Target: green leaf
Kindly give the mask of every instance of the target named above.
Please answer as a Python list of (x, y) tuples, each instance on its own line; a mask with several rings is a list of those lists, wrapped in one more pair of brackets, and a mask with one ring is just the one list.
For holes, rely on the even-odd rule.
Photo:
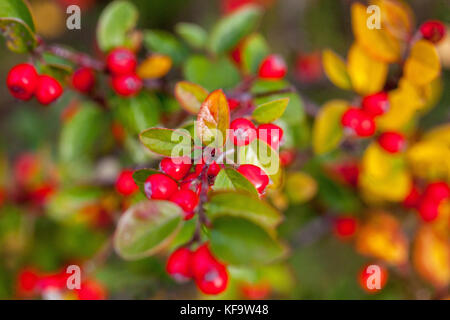
[(98, 151), (97, 144), (102, 136), (109, 130), (109, 120), (98, 106), (94, 104), (85, 102), (78, 112), (74, 115), (72, 119), (64, 125), (60, 138), (59, 145), (59, 151), (60, 157), (63, 162), (80, 161), (78, 160), (88, 158), (96, 151)]
[(211, 91), (222, 88), (223, 89), (230, 89), (236, 86), (240, 81), (241, 77), (239, 71), (233, 63), (226, 57), (220, 57), (214, 60), (201, 55), (193, 55), (188, 59), (184, 65), (183, 70), (186, 80), (200, 85), (209, 91)]
[(39, 74), (44, 74), (49, 75), (55, 78), (59, 81), (64, 85), (72, 74), (74, 69), (74, 65), (69, 61), (63, 58), (57, 56), (46, 52), (42, 54), (42, 60), (38, 61), (36, 65)]
[[(151, 128), (146, 130), (140, 134), (140, 139), (143, 144), (149, 149), (153, 152), (161, 155), (174, 157), (177, 156), (190, 156), (193, 142), (191, 137), (187, 131), (183, 130), (175, 130), (163, 128)], [(180, 150), (183, 153), (179, 153)]]
[(123, 46), (130, 46), (130, 39), (128, 34), (136, 25), (138, 17), (138, 12), (135, 6), (131, 2), (125, 1), (114, 1), (107, 5), (100, 16), (97, 31), (97, 39), (99, 47), (103, 51), (108, 51), (116, 47)]
[(205, 46), (207, 39), (207, 34), (205, 30), (197, 24), (191, 23), (178, 23), (175, 27), (176, 33), (187, 43), (192, 47), (197, 49), (201, 49)]
[(0, 3), (0, 33), (6, 38), (7, 46), (11, 51), (19, 53), (25, 53), (30, 51), (36, 47), (37, 43), (35, 35), (35, 28), (32, 16), (26, 2), (22, 0), (2, 0)]
[(169, 56), (172, 60), (174, 64), (179, 64), (184, 61), (188, 54), (188, 50), (175, 36), (168, 32), (160, 30), (147, 30), (144, 34), (144, 45), (151, 51)]
[(245, 146), (239, 147), (237, 151), (238, 159), (238, 164), (251, 164), (259, 167), (265, 171), (265, 172), (270, 178), (275, 188), (282, 183), (282, 171), (281, 167), (278, 153), (262, 140), (256, 139), (249, 144)]
[(209, 217), (213, 220), (222, 216), (232, 216), (247, 219), (260, 226), (269, 230), (274, 228), (281, 222), (282, 218), (281, 214), (257, 196), (240, 192), (224, 191), (215, 193), (211, 196), (208, 202), (205, 206)]
[(175, 96), (177, 100), (184, 109), (190, 113), (194, 114), (198, 113), (203, 102), (207, 97), (209, 93), (202, 87), (193, 83), (186, 81), (181, 81), (176, 84), (175, 89)]
[(125, 259), (130, 260), (138, 259), (150, 256), (158, 252), (168, 246), (183, 224), (182, 216), (183, 217), (182, 209), (177, 205), (169, 201), (155, 200), (150, 201), (144, 201), (137, 204), (128, 209), (121, 217), (118, 223), (114, 238), (114, 247), (119, 256)]
[(145, 188), (144, 184), (148, 177), (154, 174), (160, 173), (162, 173), (154, 169), (150, 169), (144, 168), (146, 169), (141, 169), (134, 171), (132, 176), (134, 181), (139, 188), (141, 192), (145, 194)]
[(247, 220), (234, 217), (225, 216), (215, 219), (210, 234), (210, 243), (212, 251), (217, 258), (233, 265), (258, 265), (271, 263), (283, 257), (287, 252), (286, 248), (263, 229), (257, 225)]
[(201, 139), (202, 143), (207, 144), (217, 143), (220, 147), (224, 145), (226, 141), (226, 132), (229, 127), (230, 121), (230, 111), (226, 97), (222, 90), (219, 89), (214, 91), (206, 98), (201, 107), (197, 117), (197, 128), (198, 134)]
[(209, 41), (209, 48), (213, 53), (220, 54), (229, 51), (238, 44), (241, 39), (252, 32), (256, 27), (262, 15), (262, 11), (259, 6), (249, 5), (222, 18), (214, 27), (211, 33)]
[(111, 102), (114, 108), (119, 121), (127, 128), (130, 133), (134, 134), (138, 134), (144, 130), (156, 125), (159, 121), (160, 115), (160, 101), (153, 94), (143, 91), (139, 95), (128, 98), (123, 98), (115, 96)]
[(276, 120), (282, 116), (289, 102), (289, 98), (282, 98), (265, 103), (258, 106), (253, 112), (252, 116), (257, 122), (262, 123), (270, 123)]
[(98, 202), (103, 193), (101, 189), (94, 187), (71, 187), (69, 188), (61, 189), (51, 196), (46, 205), (46, 213), (53, 219), (57, 221), (69, 223), (75, 221), (77, 213), (83, 208), (87, 206)]
[(243, 191), (248, 192), (251, 194), (258, 196), (258, 192), (251, 182), (244, 177), (244, 176), (234, 169), (230, 168), (223, 168), (216, 177), (214, 181), (213, 190), (216, 191), (224, 190)]
[(250, 74), (256, 74), (263, 60), (269, 53), (269, 48), (265, 39), (261, 34), (253, 34), (248, 37), (245, 41), (242, 50), (242, 63), (244, 71)]

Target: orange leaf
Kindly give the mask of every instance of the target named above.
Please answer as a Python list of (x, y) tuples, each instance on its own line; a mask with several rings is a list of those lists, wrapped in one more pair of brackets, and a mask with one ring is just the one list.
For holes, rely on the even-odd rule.
[(137, 74), (144, 79), (151, 79), (160, 78), (166, 75), (170, 70), (172, 66), (172, 61), (170, 57), (164, 55), (158, 54), (154, 54), (150, 56), (140, 64), (137, 70)]

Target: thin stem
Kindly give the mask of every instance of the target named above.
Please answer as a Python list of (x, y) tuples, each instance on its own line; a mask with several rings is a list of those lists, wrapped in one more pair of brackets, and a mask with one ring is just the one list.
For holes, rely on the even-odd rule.
[(43, 45), (36, 50), (37, 54), (42, 54), (45, 50), (55, 55), (71, 61), (78, 65), (83, 67), (87, 67), (91, 68), (100, 72), (104, 72), (106, 69), (105, 65), (102, 61), (95, 59), (88, 55), (83, 53), (73, 51), (73, 50), (64, 47), (60, 45)]

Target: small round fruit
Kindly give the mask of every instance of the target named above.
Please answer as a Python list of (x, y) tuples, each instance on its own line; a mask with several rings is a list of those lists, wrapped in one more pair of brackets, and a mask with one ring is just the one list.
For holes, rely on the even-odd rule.
[(216, 160), (215, 162), (214, 160), (209, 166), (207, 172), (207, 174), (209, 177), (213, 177), (217, 176), (221, 169), (222, 168), (221, 165), (217, 164)]
[(198, 204), (199, 200), (198, 194), (193, 191), (187, 189), (183, 189), (176, 192), (171, 196), (170, 201), (174, 202), (175, 203), (183, 209), (185, 215), (183, 219), (187, 220), (191, 219), (194, 215), (194, 212)]
[(162, 171), (176, 180), (180, 180), (184, 178), (191, 168), (191, 159), (188, 157), (170, 158), (168, 157), (161, 160), (160, 164), (160, 168)]
[(195, 282), (200, 290), (205, 294), (214, 295), (222, 293), (227, 287), (229, 278), (226, 267), (221, 264), (216, 262), (211, 264), (207, 270), (207, 271), (195, 277)]
[(163, 174), (158, 173), (152, 175), (147, 178), (144, 184), (144, 188), (146, 196), (150, 199), (167, 200), (177, 191), (178, 187), (177, 183), (171, 178)]
[(257, 131), (257, 135), (258, 139), (263, 141), (265, 142), (274, 149), (276, 150), (279, 148), (283, 135), (283, 130), (278, 126), (274, 124), (262, 124), (258, 126)]
[(231, 122), (230, 127), (231, 138), (232, 138), (234, 145), (238, 146), (242, 146), (247, 145), (253, 141), (257, 137), (256, 129), (254, 125), (250, 120), (243, 118), (238, 118)]
[(82, 93), (89, 93), (93, 88), (95, 84), (95, 75), (94, 71), (90, 68), (84, 67), (77, 69), (72, 76), (72, 84), (73, 88)]
[(105, 300), (107, 296), (106, 290), (104, 286), (100, 283), (96, 281), (89, 279), (84, 281), (81, 284), (80, 289), (76, 289), (74, 290), (76, 295), (79, 300)]
[(373, 94), (364, 97), (362, 101), (362, 110), (367, 114), (372, 117), (374, 117), (379, 116), (383, 114), (389, 109), (389, 105), (388, 94), (385, 92), (381, 92)]
[(132, 96), (138, 93), (142, 88), (143, 84), (141, 79), (137, 75), (133, 74), (126, 75), (120, 75), (112, 77), (112, 87), (115, 92), (120, 95), (127, 97)]
[(252, 183), (260, 194), (264, 192), (264, 190), (268, 184), (269, 182), (269, 178), (265, 172), (260, 168), (257, 166), (249, 164), (244, 164), (246, 165), (241, 165), (238, 169), (238, 171)]
[(438, 43), (445, 35), (446, 30), (444, 25), (441, 21), (435, 20), (429, 20), (431, 21), (427, 21), (421, 25), (420, 30), (422, 37), (434, 43)]
[(429, 222), (433, 221), (438, 217), (439, 213), (439, 208), (440, 202), (436, 201), (433, 199), (429, 197), (424, 197), (421, 202), (419, 206), (419, 212), (420, 216), (425, 222)]
[(277, 55), (268, 55), (262, 62), (259, 71), (259, 77), (263, 79), (267, 79), (276, 80), (284, 78), (287, 72), (287, 68), (286, 64), (284, 60), (281, 56)]
[(137, 60), (135, 54), (131, 50), (124, 48), (116, 48), (109, 53), (106, 59), (107, 68), (112, 74), (117, 75), (125, 75), (134, 73), (137, 65)]
[(356, 107), (349, 107), (343, 114), (341, 118), (341, 124), (346, 128), (350, 129), (354, 132), (359, 125), (364, 116), (363, 112), (358, 108)]
[(191, 267), (192, 275), (195, 277), (199, 276), (207, 271), (209, 267), (212, 263), (219, 263), (212, 254), (209, 248), (208, 243), (204, 243), (197, 248), (192, 254)]
[(237, 100), (232, 98), (228, 98), (227, 101), (228, 101), (229, 109), (232, 110), (236, 109), (240, 104), (241, 103)]
[(139, 189), (138, 188), (138, 187), (134, 181), (133, 177), (133, 170), (123, 170), (119, 175), (116, 181), (115, 186), (117, 192), (123, 195), (127, 196), (132, 194)]
[(30, 64), (25, 63), (14, 66), (9, 72), (7, 78), (7, 86), (12, 96), (18, 99), (23, 100), (27, 100), (31, 99), (34, 93), (37, 86), (38, 78), (37, 72), (34, 67)]
[(187, 248), (181, 247), (183, 248), (179, 248), (172, 253), (169, 258), (166, 265), (166, 269), (167, 273), (173, 277), (176, 281), (180, 282), (184, 282), (191, 278), (192, 278), (191, 264), (192, 256), (192, 252)]
[(337, 236), (342, 238), (346, 238), (350, 237), (354, 235), (357, 229), (357, 220), (353, 217), (338, 217), (334, 222), (334, 231)]
[(42, 75), (38, 77), (38, 81), (35, 93), (37, 100), (43, 105), (49, 105), (60, 97), (63, 91), (63, 89), (59, 82), (55, 79), (47, 75)]
[(438, 181), (428, 184), (427, 186), (424, 193), (424, 197), (432, 199), (437, 202), (439, 202), (450, 197), (450, 189), (446, 182)]
[(185, 178), (181, 183), (180, 188), (182, 190), (190, 190), (194, 192), (198, 195), (200, 194), (202, 182), (198, 179), (198, 174), (194, 173), (190, 173), (192, 174), (188, 174)]
[(355, 133), (360, 137), (369, 137), (373, 135), (375, 133), (376, 127), (374, 120), (369, 116), (363, 113), (363, 115), (358, 125), (355, 130)]
[(383, 132), (378, 138), (378, 142), (381, 147), (386, 151), (390, 153), (397, 153), (401, 151), (405, 148), (405, 139), (403, 135), (399, 133), (395, 132)]

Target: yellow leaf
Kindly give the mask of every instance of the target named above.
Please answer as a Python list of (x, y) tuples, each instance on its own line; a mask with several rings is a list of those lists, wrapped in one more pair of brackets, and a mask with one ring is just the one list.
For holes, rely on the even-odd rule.
[(441, 142), (446, 145), (449, 149), (450, 147), (450, 124), (445, 124), (436, 127), (425, 134), (423, 138), (423, 141), (430, 141)]
[(417, 85), (420, 86), (426, 85), (439, 76), (441, 67), (437, 51), (434, 45), (430, 42), (426, 40), (418, 40), (413, 46), (404, 66), (404, 75), (408, 80)]
[(388, 201), (398, 202), (403, 200), (410, 190), (411, 182), (411, 177), (407, 169), (405, 161), (402, 155), (395, 155), (388, 153), (381, 149), (377, 143), (372, 143), (366, 150), (363, 157), (361, 171), (359, 179), (359, 186), (363, 189), (364, 193), (368, 194), (372, 193), (376, 197)]
[(367, 13), (367, 9), (363, 4), (355, 2), (351, 8), (351, 15), (353, 32), (357, 41), (364, 49), (369, 54), (374, 58), (378, 60), (390, 63), (400, 60), (401, 54), (401, 43), (384, 29), (369, 29), (367, 25), (367, 20), (371, 15)]
[(390, 130), (399, 131), (404, 131), (414, 118), (417, 112), (425, 104), (416, 87), (409, 82), (402, 80), (398, 88), (389, 92), (389, 110), (384, 114), (376, 119), (377, 125), (380, 130), (386, 131)]
[(450, 181), (450, 149), (448, 145), (437, 140), (429, 140), (422, 141), (415, 144), (409, 148), (406, 155), (409, 165), (414, 173), (416, 175), (425, 179), (431, 180), (440, 179), (445, 179)]
[(381, 91), (385, 83), (388, 71), (388, 65), (385, 63), (374, 59), (364, 51), (362, 47), (356, 43), (354, 43), (351, 48), (348, 55), (348, 71), (354, 90), (361, 95), (367, 95)]
[(422, 226), (417, 235), (415, 240), (415, 244), (413, 252), (413, 261), (415, 268), (422, 277), (431, 283), (436, 287), (443, 288), (450, 284), (450, 243), (446, 237), (439, 234), (433, 230), (431, 226)]
[(293, 203), (303, 203), (308, 201), (314, 197), (317, 192), (317, 182), (309, 175), (305, 173), (301, 172), (295, 172), (288, 175), (286, 179), (286, 193)]
[(391, 215), (384, 212), (377, 212), (372, 214), (369, 218), (359, 229), (356, 236), (356, 250), (361, 254), (384, 260), (388, 263), (394, 265), (401, 265), (407, 262), (408, 256), (408, 241), (401, 228), (397, 219)]
[(164, 55), (158, 54), (153, 54), (150, 56), (140, 64), (137, 70), (137, 74), (144, 79), (151, 79), (160, 78), (166, 75), (170, 70), (172, 66), (172, 61), (170, 57)]
[(322, 57), (322, 62), (325, 73), (331, 82), (338, 87), (349, 91), (352, 87), (349, 76), (347, 72), (346, 66), (344, 60), (331, 50), (324, 50)]
[(316, 154), (323, 154), (331, 151), (338, 146), (341, 141), (343, 134), (341, 119), (343, 113), (347, 110), (349, 103), (344, 100), (331, 100), (324, 105), (320, 110), (315, 120), (313, 128), (313, 149)]
[(414, 23), (414, 18), (413, 13), (411, 9), (408, 4), (402, 1), (394, 0), (375, 0), (370, 2), (380, 8), (382, 28), (386, 29), (387, 32), (395, 38), (403, 41), (407, 41), (411, 35)]

